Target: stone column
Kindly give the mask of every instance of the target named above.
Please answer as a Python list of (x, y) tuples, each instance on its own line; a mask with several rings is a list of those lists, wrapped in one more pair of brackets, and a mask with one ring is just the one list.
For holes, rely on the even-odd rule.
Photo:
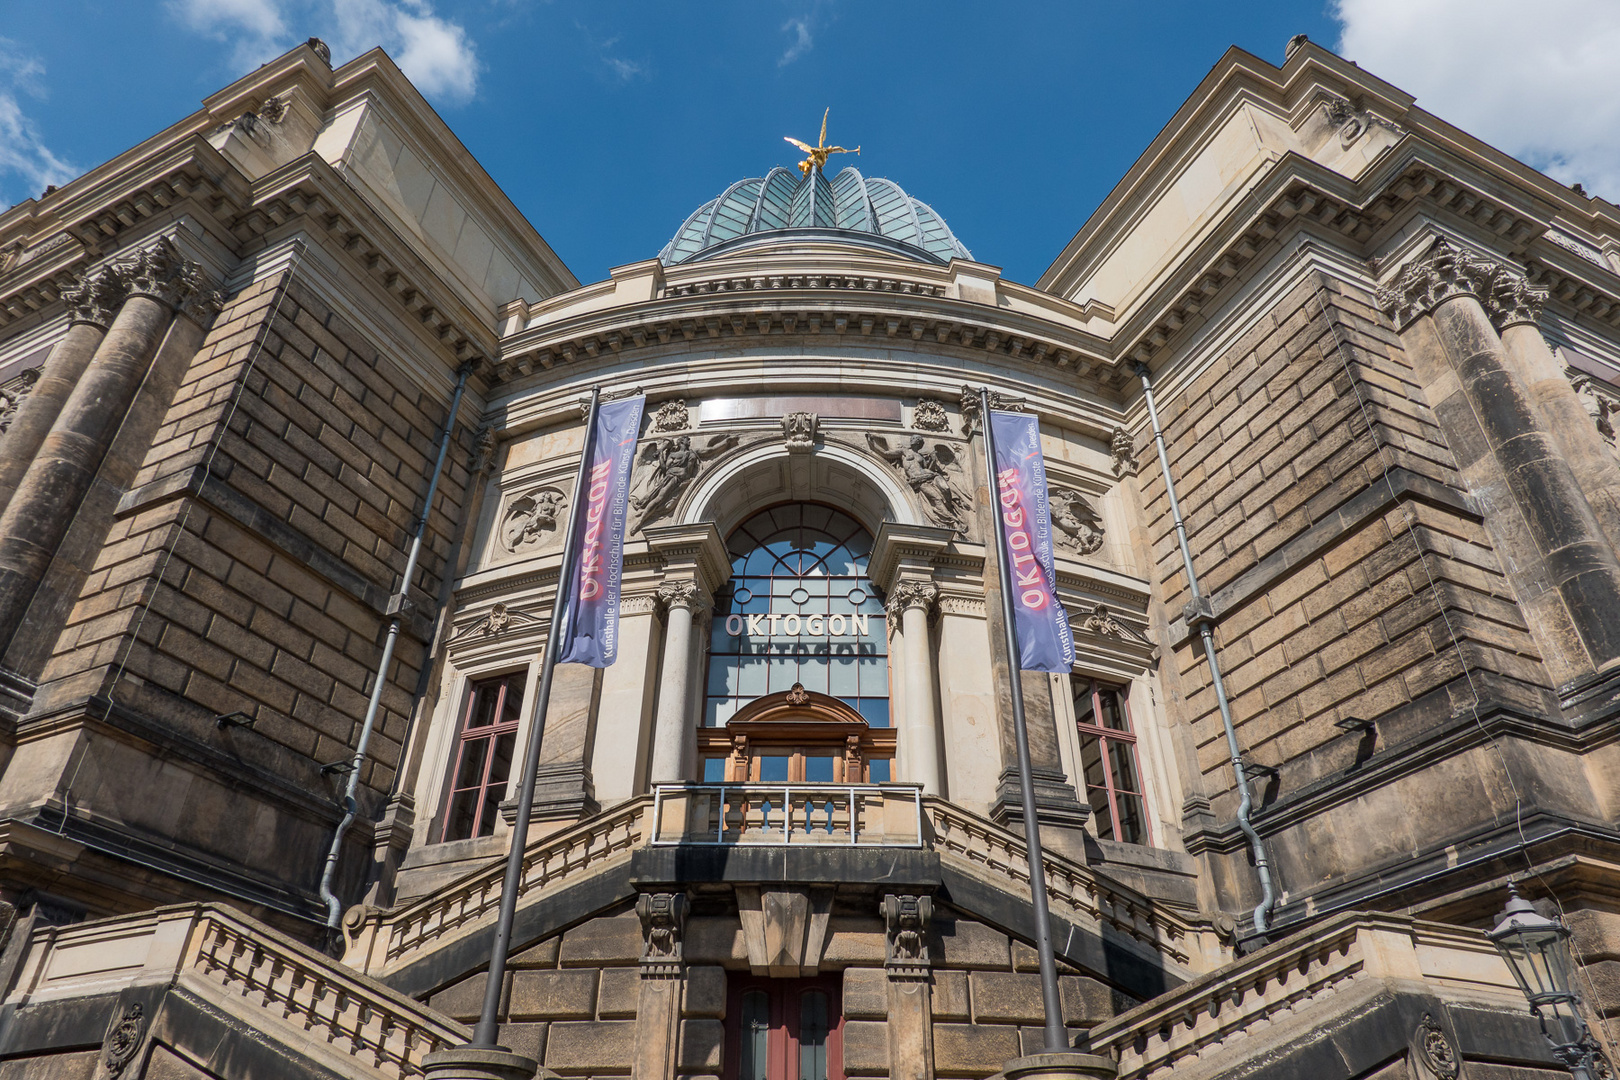
[(1527, 382), (1507, 355), (1485, 304), (1495, 304), (1498, 284), (1506, 272), (1499, 264), (1479, 259), (1440, 239), (1419, 259), (1406, 266), (1393, 286), (1380, 291), (1380, 301), (1402, 330), (1426, 313), (1431, 317), (1435, 334), (1457, 377), (1461, 391), (1504, 478), (1505, 484), (1533, 539), (1546, 576), (1561, 599), (1594, 669), (1620, 658), (1620, 625), (1611, 614), (1620, 610), (1620, 564), (1556, 439), (1551, 435)]
[(68, 333), (54, 346), (41, 369), (40, 378), (18, 408), (6, 433), (0, 437), (0, 513), (3, 511), (102, 340), (127, 292), (121, 271), (111, 266), (84, 276), (78, 284), (63, 293), (70, 317)]
[(656, 593), (668, 612), (663, 644), (662, 665), (654, 723), (649, 783), (676, 782), (687, 779), (686, 747), (697, 718), (689, 715), (689, 701), (694, 683), (693, 665), (701, 650), (694, 648), (693, 625), (702, 625), (700, 616), (711, 604), (711, 595), (729, 578), (730, 562), (716, 526), (711, 521), (692, 525), (662, 526), (643, 530), (650, 548), (663, 559), (664, 579)]
[(892, 627), (898, 623), (902, 637), (905, 690), (904, 713), (900, 735), (905, 779), (920, 784), (925, 794), (942, 795), (936, 696), (936, 675), (929, 629), (930, 618), (938, 604), (939, 588), (932, 581), (901, 579), (890, 589), (886, 605), (886, 613)]
[(209, 289), (201, 269), (184, 257), (165, 238), (140, 253), (126, 272), (129, 293), (89, 365), (73, 389), (0, 518), (0, 654), (9, 645), (81, 501), (89, 489), (177, 307)]
[(1574, 473), (1611, 545), (1620, 547), (1620, 467), (1567, 374), (1542, 335), (1539, 324), (1545, 291), (1531, 288), (1522, 277), (1503, 271), (1497, 276), (1487, 309), (1498, 328), (1508, 362), (1527, 384), (1551, 434)]
[(888, 978), (888, 1042), (890, 1061), (889, 1080), (932, 1080), (934, 1069), (931, 1005), (931, 956), (929, 938), (931, 930), (932, 898), (925, 895), (885, 894), (880, 907), (886, 930), (886, 953), (885, 968)]
[(636, 909), (643, 931), (643, 946), (640, 964), (635, 1055), (632, 1074), (635, 1080), (674, 1080), (679, 1049), (680, 1018), (684, 968), (684, 922), (686, 915), (686, 895), (680, 892), (648, 892), (638, 896)]
[(691, 682), (692, 627), (700, 612), (712, 603), (695, 580), (666, 580), (659, 586), (657, 597), (667, 612), (663, 654), (664, 662), (659, 684), (651, 765), (649, 777), (651, 783), (673, 782), (685, 779), (686, 712)]

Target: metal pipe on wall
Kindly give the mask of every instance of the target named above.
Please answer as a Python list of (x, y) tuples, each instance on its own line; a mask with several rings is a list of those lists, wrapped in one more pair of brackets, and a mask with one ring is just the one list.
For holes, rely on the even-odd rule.
[(332, 888), (344, 836), (359, 814), (356, 795), (369, 743), (380, 709), (380, 703), (404, 617), (409, 608), (408, 596), (433, 507), (437, 486), (451, 441), (459, 407), (472, 367), (466, 363), (460, 368), (448, 414), (442, 432), (422, 511), (409, 551), (399, 590), (391, 602), (392, 613), (381, 658), (373, 678), (373, 686), (359, 741), (351, 758), (343, 801), (344, 815), (336, 829), (325, 863), (318, 893), (328, 909), (327, 927), (337, 929), (342, 915), (342, 904)]
[(1176, 495), (1165, 441), (1154, 401), (1150, 369), (1139, 362), (1134, 369), (1141, 381), (1175, 530), (1187, 577), (1191, 599), (1187, 607), (1189, 623), (1196, 623), (1202, 641), (1225, 734), (1240, 800), (1236, 816), (1238, 826), (1249, 841), (1261, 889), (1261, 899), (1253, 911), (1253, 925), (1257, 935), (1269, 932), (1269, 915), (1277, 902), (1263, 842), (1251, 822), (1253, 802), (1213, 639), (1213, 614), (1210, 605), (1201, 593), (1185, 526)]

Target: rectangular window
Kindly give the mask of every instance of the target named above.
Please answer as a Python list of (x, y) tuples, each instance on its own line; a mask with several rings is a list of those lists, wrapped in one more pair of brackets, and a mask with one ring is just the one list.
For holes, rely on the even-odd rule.
[(512, 768), (518, 723), (522, 710), (525, 672), (476, 682), (472, 685), (454, 751), (441, 840), (448, 841), (492, 835)]
[(1134, 844), (1151, 843), (1136, 753), (1136, 738), (1130, 727), (1125, 689), (1104, 686), (1087, 679), (1075, 679), (1072, 683), (1081, 754), (1081, 768), (1095, 832), (1099, 838)]

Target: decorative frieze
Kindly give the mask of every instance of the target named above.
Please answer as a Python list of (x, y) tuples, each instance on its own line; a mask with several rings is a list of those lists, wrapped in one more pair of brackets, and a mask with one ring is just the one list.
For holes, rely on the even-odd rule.
[(957, 451), (947, 443), (939, 442), (928, 448), (922, 435), (913, 434), (904, 446), (891, 449), (886, 437), (867, 432), (866, 439), (872, 451), (889, 464), (919, 498), (927, 516), (935, 525), (961, 533), (966, 532), (969, 515), (970, 500), (956, 477), (962, 470)]
[(687, 913), (687, 896), (681, 892), (643, 893), (637, 898), (636, 911), (641, 925), (643, 941), (640, 962), (642, 976), (654, 978), (672, 978), (681, 976), (684, 960), (684, 925)]
[(906, 979), (925, 980), (930, 976), (931, 954), (928, 937), (933, 913), (932, 898), (926, 895), (902, 894), (885, 894), (880, 908), (885, 924), (886, 950), (885, 967), (891, 979)]
[(683, 297), (767, 290), (799, 289), (818, 290), (849, 290), (935, 297), (943, 297), (946, 293), (946, 286), (894, 278), (828, 274), (803, 275), (755, 275), (676, 284), (669, 287), (667, 297)]
[(1400, 329), (1455, 297), (1470, 296), (1478, 300), (1499, 330), (1513, 325), (1538, 322), (1548, 291), (1529, 285), (1524, 276), (1495, 261), (1474, 255), (1441, 236), (1418, 258), (1405, 265), (1394, 281), (1378, 290), (1378, 301)]
[(1078, 491), (1066, 487), (1048, 491), (1051, 522), (1059, 544), (1083, 555), (1095, 554), (1103, 546), (1105, 530), (1099, 513), (1086, 497)]
[(818, 413), (802, 411), (788, 413), (782, 417), (781, 422), (786, 450), (790, 453), (808, 453), (813, 451), (819, 425)]

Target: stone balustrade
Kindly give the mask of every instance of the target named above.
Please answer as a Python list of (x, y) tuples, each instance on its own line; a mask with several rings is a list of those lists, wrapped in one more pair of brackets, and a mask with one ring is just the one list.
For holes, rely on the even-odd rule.
[[(1052, 913), (1083, 923), (1098, 923), (1148, 947), (1183, 968), (1197, 957), (1199, 968), (1225, 960), (1225, 954), (1208, 929), (1197, 926), (1162, 905), (1099, 879), (1091, 870), (1050, 851), (1045, 851), (1047, 891)], [(931, 845), (943, 858), (961, 859), (991, 879), (1009, 880), (1028, 890), (1030, 877), (1026, 845), (1022, 837), (940, 798), (924, 799), (924, 811), (931, 830)]]
[(87, 997), (136, 985), (171, 985), (202, 1000), (244, 1024), (319, 1060), (333, 1075), (400, 1080), (423, 1075), (422, 1059), (432, 1052), (466, 1042), (469, 1030), (416, 1002), (350, 970), (327, 957), (260, 924), (213, 905), (184, 905), (128, 916), (42, 930), (33, 935), (16, 987), (5, 1003), (20, 1010), (57, 1000)]
[[(349, 942), (342, 962), (362, 973), (375, 974), (398, 967), (421, 953), (474, 930), (485, 923), (493, 924), (498, 910), (505, 869), (504, 856), (425, 898), (395, 910), (352, 908), (343, 925)], [(519, 895), (525, 899), (556, 889), (621, 860), (627, 861), (632, 850), (645, 844), (652, 798), (648, 795), (624, 803), (582, 823), (530, 843), (524, 859)]]
[(652, 845), (821, 845), (867, 847), (919, 847), (923, 845), (921, 788), (907, 784), (868, 785), (739, 783), (711, 785), (668, 784), (656, 786)]
[(1285, 1038), (1299, 1027), (1279, 1023), (1333, 997), (1359, 990), (1373, 994), (1394, 980), (1420, 985), (1456, 999), (1484, 1001), (1522, 1010), (1523, 1000), (1493, 945), (1478, 931), (1403, 917), (1350, 912), (1238, 960), (1205, 977), (1191, 981), (1090, 1031), (1091, 1052), (1110, 1056), (1119, 1062), (1119, 1080), (1147, 1080), (1154, 1077), (1218, 1074), (1229, 1043), (1245, 1042), (1244, 1048), (1230, 1047), (1234, 1055), (1255, 1056), (1256, 1042), (1274, 1028)]

